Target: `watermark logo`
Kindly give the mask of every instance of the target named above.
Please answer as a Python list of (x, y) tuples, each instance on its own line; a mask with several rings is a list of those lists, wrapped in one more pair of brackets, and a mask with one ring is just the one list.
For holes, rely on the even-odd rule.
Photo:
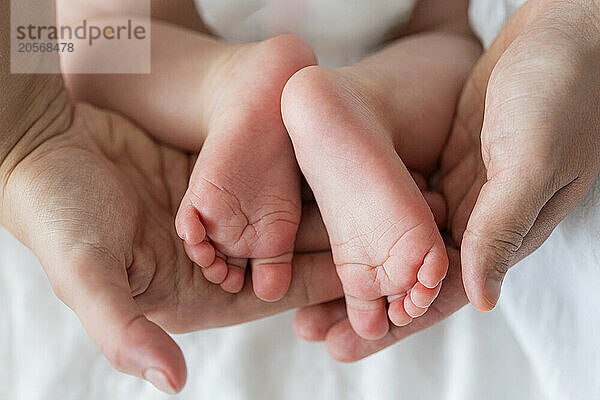
[(55, 5), (55, 0), (11, 0), (11, 73), (150, 73), (151, 26), (150, 21), (150, 0), (136, 1), (132, 13), (125, 15), (116, 13), (110, 1), (86, 0), (57, 0)]
[(27, 26), (16, 26), (17, 33), (16, 38), (21, 44), (25, 41), (36, 41), (47, 42), (52, 40), (67, 41), (71, 42), (75, 39), (80, 40), (87, 40), (89, 46), (91, 46), (97, 41), (102, 39), (107, 40), (144, 40), (147, 38), (145, 26), (139, 25), (134, 25), (131, 19), (128, 19), (126, 25), (117, 25), (115, 28), (109, 25), (101, 26), (90, 24), (84, 19), (81, 24), (75, 27), (68, 26), (38, 26), (31, 24)]

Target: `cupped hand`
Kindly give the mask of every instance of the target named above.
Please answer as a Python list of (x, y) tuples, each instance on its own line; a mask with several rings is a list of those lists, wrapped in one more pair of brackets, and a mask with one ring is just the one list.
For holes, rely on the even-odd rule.
[(599, 58), (597, 22), (600, 12), (593, 2), (553, 1), (541, 0), (529, 2), (515, 14), (477, 64), (463, 90), (450, 138), (441, 156), (441, 190), (448, 207), (448, 229), (447, 246), (450, 262), (449, 271), (439, 295), (426, 314), (405, 327), (393, 327), (386, 337), (378, 341), (363, 340), (350, 329), (342, 300), (304, 308), (298, 311), (295, 321), (296, 333), (308, 340), (325, 340), (331, 354), (338, 360), (353, 361), (365, 357), (437, 323), (465, 305), (468, 299), (477, 307), (485, 310), (493, 308), (498, 298), (502, 279), (508, 268), (540, 246), (554, 228), (581, 200), (597, 176), (599, 167), (600, 125), (600, 71), (595, 64)]
[[(600, 170), (600, 71), (600, 3), (595, 0), (546, 0), (529, 2), (511, 19), (478, 67), (471, 82), (481, 94), (476, 105), (467, 97), (458, 118), (454, 136), (448, 146), (443, 162), (444, 171), (448, 178), (444, 187), (454, 219), (452, 231), (454, 238), (461, 246), (464, 287), (471, 303), (480, 310), (490, 310), (496, 305), (504, 276), (510, 267), (539, 247), (548, 237), (552, 231), (581, 201), (589, 191)], [(451, 194), (455, 189), (454, 175), (462, 176), (469, 168), (472, 172), (472, 184), (460, 202), (453, 202)], [(471, 214), (465, 229), (466, 214)]]
[[(165, 331), (178, 333), (243, 322), (295, 307), (331, 300), (342, 294), (329, 252), (318, 253), (319, 246), (327, 247), (314, 231), (310, 217), (299, 234), (299, 247), (307, 252), (295, 257), (293, 284), (287, 296), (280, 302), (269, 304), (257, 300), (249, 284), (237, 295), (228, 294), (205, 280), (199, 268), (190, 262), (174, 230), (174, 217), (180, 200), (186, 189), (193, 157), (155, 141), (143, 131), (119, 115), (79, 103), (72, 110), (72, 123), (68, 129), (35, 144), (34, 150), (11, 167), (3, 194), (2, 222), (12, 233), (33, 250), (41, 262), (58, 297), (76, 312), (89, 334), (111, 363), (119, 370), (147, 379), (160, 389), (170, 393), (180, 391), (186, 380), (185, 361), (179, 348)], [(70, 108), (64, 94), (50, 106)], [(309, 209), (306, 215), (319, 215)]]

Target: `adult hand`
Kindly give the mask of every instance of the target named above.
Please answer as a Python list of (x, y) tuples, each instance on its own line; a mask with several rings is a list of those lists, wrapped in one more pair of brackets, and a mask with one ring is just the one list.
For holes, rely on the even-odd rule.
[[(600, 57), (600, 3), (596, 0), (542, 0), (528, 2), (511, 20), (488, 53), (472, 82), (482, 93), (488, 81), (487, 88), (484, 113), (469, 114), (470, 103), (462, 106), (464, 112), (458, 116), (455, 134), (446, 151), (443, 167), (448, 177), (444, 190), (449, 195), (453, 190), (452, 174), (461, 175), (467, 168), (477, 172), (471, 177), (473, 183), (461, 202), (450, 204), (450, 213), (455, 215), (452, 231), (455, 239), (461, 246), (464, 287), (471, 303), (480, 310), (492, 310), (499, 298), (502, 281), (508, 269), (540, 246), (562, 219), (575, 208), (589, 191), (600, 170)], [(471, 214), (463, 236), (464, 224), (466, 214)], [(471, 142), (470, 150), (461, 150), (465, 142)]]
[(119, 115), (82, 104), (72, 107), (63, 90), (48, 108), (53, 118), (40, 118), (33, 132), (20, 141), (22, 149), (29, 142), (31, 150), (14, 158), (10, 153), (4, 161), (0, 172), (4, 182), (0, 220), (16, 237), (33, 250), (41, 262), (58, 297), (76, 312), (89, 334), (111, 363), (121, 371), (145, 378), (164, 391), (173, 393), (182, 389), (186, 378), (185, 361), (179, 348), (164, 330), (178, 333), (242, 322), (288, 309), (338, 298), (343, 294), (329, 252), (313, 251), (328, 243), (319, 244), (319, 236), (307, 234), (316, 218), (308, 219), (299, 238), (298, 248), (308, 253), (295, 256), (293, 284), (284, 300), (270, 305), (255, 298), (249, 283), (238, 295), (228, 294), (205, 280), (199, 268), (190, 262), (174, 229), (174, 217), (180, 200), (186, 189), (192, 163), (191, 156), (158, 143), (143, 131)]
[[(479, 309), (491, 309), (499, 297), (499, 283), (509, 267), (541, 245), (553, 229), (584, 196), (598, 173), (600, 97), (598, 61), (598, 3), (585, 1), (541, 1), (530, 1), (517, 12), (505, 26), (495, 42), (479, 61), (465, 86), (457, 111), (457, 116), (442, 161), (442, 192), (448, 205), (449, 229), (454, 243), (461, 244), (462, 261), (456, 247), (448, 240), (450, 266), (440, 294), (426, 314), (405, 327), (393, 327), (386, 337), (378, 341), (366, 341), (354, 334), (347, 322), (343, 302), (338, 301), (300, 309), (296, 316), (295, 327), (298, 334), (308, 340), (326, 340), (330, 353), (339, 360), (354, 361), (378, 351), (445, 318), (466, 304), (467, 298), (460, 280), (462, 263), (462, 278), (470, 301)], [(484, 283), (489, 276), (493, 283)]]

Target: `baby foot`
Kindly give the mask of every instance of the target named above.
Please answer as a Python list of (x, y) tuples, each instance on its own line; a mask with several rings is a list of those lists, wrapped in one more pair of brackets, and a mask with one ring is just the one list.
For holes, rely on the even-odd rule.
[(209, 114), (207, 130), (208, 135), (194, 167), (188, 189), (181, 203), (176, 220), (176, 230), (184, 242), (187, 255), (201, 267), (206, 278), (229, 292), (239, 292), (243, 286), (247, 259), (252, 258), (252, 280), (256, 295), (266, 301), (275, 301), (284, 296), (290, 284), (293, 245), (301, 214), (300, 178), (290, 141), (281, 118), (280, 106), (281, 94), (286, 81), (297, 71), (316, 62), (313, 52), (301, 39), (287, 34), (263, 42), (234, 47), (226, 55), (211, 79), (207, 79), (215, 96)]
[(345, 292), (349, 320), (355, 331), (362, 337), (375, 340), (384, 336), (388, 330), (388, 317), (395, 325), (405, 325), (424, 313), (437, 295), (448, 265), (447, 254), (432, 214), (417, 186), (395, 150), (391, 137), (395, 128), (379, 109), (380, 100), (369, 92), (368, 84), (343, 70), (332, 71), (319, 67), (308, 67), (295, 74), (288, 82), (284, 90), (282, 101), (283, 118), (291, 138), (299, 165), (314, 193), (330, 238), (334, 260)]

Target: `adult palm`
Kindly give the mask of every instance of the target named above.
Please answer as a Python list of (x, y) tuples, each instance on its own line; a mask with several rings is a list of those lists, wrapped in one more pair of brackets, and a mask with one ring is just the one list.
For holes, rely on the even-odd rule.
[[(162, 390), (169, 392), (179, 391), (185, 383), (186, 369), (182, 352), (165, 331), (184, 332), (242, 322), (301, 305), (330, 300), (341, 296), (341, 289), (328, 252), (299, 255), (295, 259), (294, 284), (286, 297), (278, 303), (266, 304), (256, 299), (249, 284), (239, 295), (230, 295), (205, 280), (199, 268), (190, 262), (175, 232), (173, 223), (179, 202), (185, 191), (193, 160), (192, 156), (161, 144), (120, 115), (82, 104), (71, 107), (63, 92), (49, 107), (66, 110), (49, 127), (60, 118), (72, 118), (68, 129), (41, 140), (37, 135), (31, 152), (11, 167), (3, 194), (2, 223), (38, 256), (57, 295), (76, 312), (89, 334), (114, 366), (121, 371), (146, 378)], [(310, 275), (310, 287), (305, 285)]]

